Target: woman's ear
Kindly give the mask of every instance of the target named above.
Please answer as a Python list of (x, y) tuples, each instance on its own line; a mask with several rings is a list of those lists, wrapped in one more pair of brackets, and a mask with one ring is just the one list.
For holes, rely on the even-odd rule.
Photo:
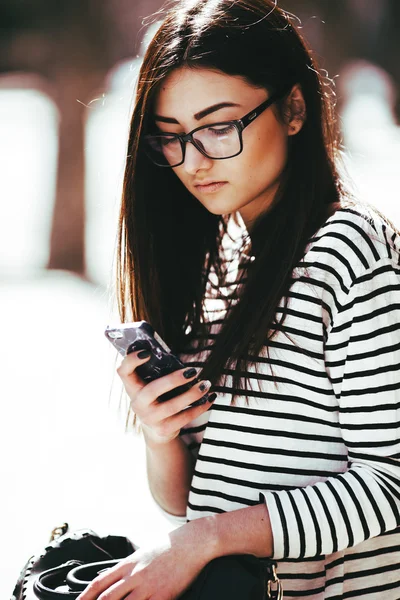
[(288, 135), (296, 135), (301, 129), (306, 119), (306, 107), (304, 98), (300, 84), (296, 84), (292, 89), (286, 101), (286, 108), (285, 112), (287, 116), (287, 131)]

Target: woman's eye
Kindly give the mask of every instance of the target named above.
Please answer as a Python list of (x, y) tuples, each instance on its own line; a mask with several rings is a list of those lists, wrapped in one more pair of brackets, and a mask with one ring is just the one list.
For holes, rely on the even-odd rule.
[(235, 127), (231, 124), (223, 126), (211, 127), (210, 126), (209, 131), (215, 135), (223, 135), (232, 132)]
[(163, 147), (170, 145), (178, 140), (176, 138), (164, 137), (160, 137), (160, 142)]

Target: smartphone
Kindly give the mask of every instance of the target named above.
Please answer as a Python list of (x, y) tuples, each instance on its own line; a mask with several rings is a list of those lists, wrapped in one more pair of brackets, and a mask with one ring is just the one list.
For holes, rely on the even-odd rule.
[[(144, 349), (151, 351), (151, 357), (146, 363), (139, 365), (136, 369), (137, 374), (146, 382), (150, 382), (177, 370), (186, 367), (172, 352), (164, 341), (154, 330), (150, 324), (145, 321), (138, 321), (129, 323), (119, 324), (115, 326), (108, 326), (104, 332), (107, 338), (122, 356)], [(161, 396), (157, 399), (161, 402), (168, 400), (190, 389), (198, 380), (196, 379), (177, 387)], [(207, 392), (204, 396), (190, 405), (191, 407), (203, 404), (208, 400), (209, 395)]]

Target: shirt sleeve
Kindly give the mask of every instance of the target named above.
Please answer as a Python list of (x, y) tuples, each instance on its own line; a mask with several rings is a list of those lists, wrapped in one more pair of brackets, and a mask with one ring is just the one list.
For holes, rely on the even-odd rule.
[(400, 266), (391, 257), (379, 260), (355, 280), (338, 311), (332, 328), (325, 343), (325, 366), (338, 402), (338, 418), (342, 436), (348, 452), (348, 470), (303, 488), (260, 494), (260, 501), (265, 501), (269, 511), (273, 534), (275, 559), (295, 559), (330, 554), (352, 546), (400, 526), (400, 424)]

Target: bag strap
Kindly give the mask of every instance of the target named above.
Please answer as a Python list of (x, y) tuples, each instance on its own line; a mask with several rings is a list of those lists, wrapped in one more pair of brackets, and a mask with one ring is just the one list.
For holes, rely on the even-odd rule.
[[(71, 560), (61, 565), (45, 571), (34, 581), (34, 592), (39, 600), (71, 600), (77, 597), (99, 573), (117, 564), (122, 559), (114, 559), (112, 560), (87, 563), (77, 560)], [(59, 589), (64, 585), (65, 591)]]
[[(81, 566), (83, 565), (82, 561), (72, 560), (61, 565), (45, 571), (35, 580), (33, 587), (35, 593), (39, 600), (68, 600), (77, 598), (81, 592), (68, 590), (66, 591), (56, 590), (53, 588), (60, 585), (60, 581), (63, 582), (67, 574), (72, 568)], [(54, 587), (48, 587), (52, 585)]]
[(281, 582), (277, 576), (276, 569), (276, 563), (272, 561), (270, 567), (269, 576), (266, 582), (266, 600), (283, 600), (283, 590)]
[(122, 559), (113, 559), (115, 560), (102, 561), (80, 565), (70, 570), (65, 579), (66, 583), (71, 590), (75, 590), (80, 592), (84, 591), (90, 582), (101, 573), (106, 570), (119, 563)]

